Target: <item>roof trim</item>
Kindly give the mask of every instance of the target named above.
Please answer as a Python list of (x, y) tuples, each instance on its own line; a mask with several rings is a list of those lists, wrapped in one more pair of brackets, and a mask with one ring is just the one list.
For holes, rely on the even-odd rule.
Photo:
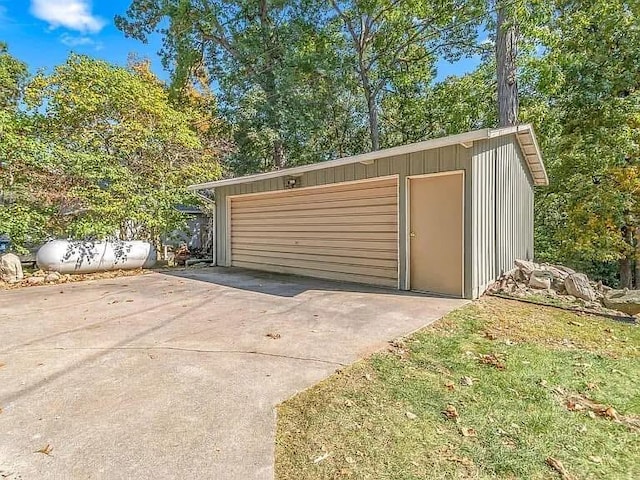
[(497, 129), (482, 129), (460, 134), (437, 138), (421, 142), (379, 150), (358, 155), (273, 171), (192, 185), (186, 188), (191, 191), (208, 190), (218, 187), (251, 182), (286, 176), (300, 175), (307, 172), (357, 163), (369, 162), (379, 159), (460, 144), (468, 147), (472, 142), (515, 134), (528, 166), (535, 185), (548, 185), (548, 179), (534, 131), (530, 124), (516, 126)]

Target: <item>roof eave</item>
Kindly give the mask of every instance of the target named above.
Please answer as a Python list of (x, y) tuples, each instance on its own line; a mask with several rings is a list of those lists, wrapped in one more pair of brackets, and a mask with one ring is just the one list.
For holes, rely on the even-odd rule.
[(378, 159), (460, 144), (467, 146), (474, 142), (511, 134), (515, 133), (528, 165), (535, 185), (548, 185), (548, 179), (539, 148), (532, 126), (528, 124), (498, 129), (483, 129), (429, 140), (412, 144), (384, 149), (353, 156), (263, 173), (191, 185), (186, 188), (191, 191), (211, 190), (219, 187), (300, 174), (312, 171), (341, 166), (350, 164), (368, 162)]

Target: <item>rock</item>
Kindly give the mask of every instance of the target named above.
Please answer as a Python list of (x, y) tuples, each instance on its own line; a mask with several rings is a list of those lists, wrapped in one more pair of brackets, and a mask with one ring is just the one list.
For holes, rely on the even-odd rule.
[(529, 261), (517, 259), (514, 262), (517, 268), (528, 277), (533, 271), (537, 269), (537, 267), (535, 263)]
[(543, 265), (542, 268), (546, 271), (552, 274), (552, 275), (554, 279), (558, 279), (564, 281), (569, 274), (563, 270), (553, 265)]
[(10, 253), (0, 255), (0, 279), (8, 283), (16, 283), (21, 281), (24, 277), (21, 264), (20, 259), (17, 255)]
[(36, 285), (43, 284), (45, 281), (45, 277), (39, 276), (32, 276), (27, 279), (27, 283), (30, 285)]
[(533, 270), (530, 275), (528, 283), (528, 286), (535, 289), (550, 289), (552, 284), (553, 276), (550, 272), (543, 270)]
[(603, 300), (604, 305), (608, 308), (623, 312), (630, 315), (636, 315), (640, 314), (640, 290), (628, 290), (613, 290), (606, 295)]
[(591, 286), (588, 278), (585, 274), (579, 273), (575, 273), (568, 275), (564, 282), (564, 285), (568, 294), (587, 301), (596, 301), (596, 295), (594, 290)]
[(557, 265), (554, 267), (570, 275), (577, 273), (576, 271), (568, 267), (560, 265)]
[(44, 277), (44, 281), (47, 283), (53, 283), (58, 282), (61, 278), (62, 277), (60, 273), (56, 272), (51, 272)]

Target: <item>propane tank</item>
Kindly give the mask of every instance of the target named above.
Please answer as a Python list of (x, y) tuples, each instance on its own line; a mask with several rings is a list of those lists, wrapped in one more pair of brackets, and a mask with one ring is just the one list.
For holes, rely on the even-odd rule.
[(37, 252), (36, 261), (39, 268), (46, 271), (55, 271), (63, 274), (88, 273), (122, 269), (150, 268), (156, 261), (156, 251), (150, 243), (142, 241), (90, 241), (52, 240), (41, 247)]

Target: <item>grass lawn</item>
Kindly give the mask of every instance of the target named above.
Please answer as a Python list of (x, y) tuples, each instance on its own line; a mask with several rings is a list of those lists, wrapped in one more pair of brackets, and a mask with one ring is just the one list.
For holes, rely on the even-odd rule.
[(280, 480), (325, 479), (392, 479), (489, 478), (640, 479), (640, 327), (497, 298), (485, 298), (451, 314), (435, 324), (391, 346), (388, 352), (377, 354), (339, 372), (327, 380), (285, 402), (279, 407), (276, 452), (276, 478)]

